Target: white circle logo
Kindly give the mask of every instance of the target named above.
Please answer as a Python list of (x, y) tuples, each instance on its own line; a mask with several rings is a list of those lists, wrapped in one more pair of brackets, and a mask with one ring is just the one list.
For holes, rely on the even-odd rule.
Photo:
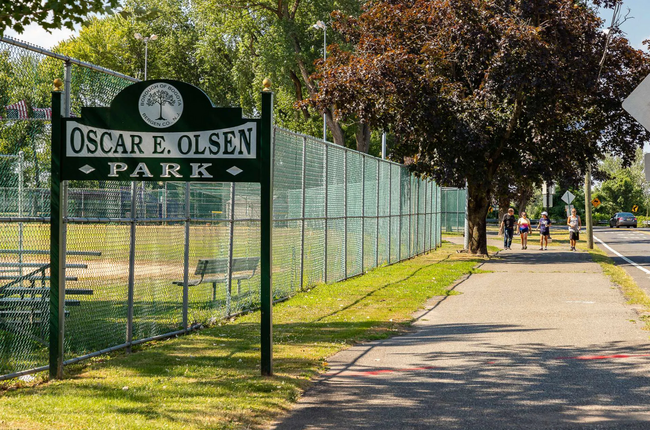
[(179, 91), (173, 86), (167, 83), (162, 82), (149, 85), (142, 93), (139, 99), (138, 105), (140, 114), (143, 120), (150, 125), (157, 128), (166, 128), (176, 123), (180, 118), (183, 111), (183, 99)]

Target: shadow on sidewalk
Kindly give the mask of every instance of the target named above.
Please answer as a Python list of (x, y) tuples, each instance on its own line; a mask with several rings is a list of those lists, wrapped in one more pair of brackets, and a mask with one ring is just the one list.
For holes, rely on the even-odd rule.
[[(343, 370), (327, 376), (306, 394), (302, 407), (276, 428), (281, 430), (298, 429), (529, 429), (650, 429), (650, 392), (648, 374), (650, 359), (650, 346), (634, 348), (620, 341), (583, 348), (550, 348), (546, 345), (533, 343), (499, 347), (483, 344), (481, 352), (455, 352), (418, 354), (408, 353), (428, 366), (402, 369), (358, 366), (352, 371)], [(402, 344), (426, 342), (456, 341), (461, 342), (488, 332), (522, 330), (514, 325), (459, 325), (437, 326), (410, 339), (406, 336), (399, 339)]]

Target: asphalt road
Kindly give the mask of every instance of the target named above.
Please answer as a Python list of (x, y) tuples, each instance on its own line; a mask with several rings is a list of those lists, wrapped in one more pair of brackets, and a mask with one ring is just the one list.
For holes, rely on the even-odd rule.
[(625, 269), (635, 280), (640, 287), (650, 296), (650, 229), (646, 228), (641, 228), (637, 229), (624, 227), (618, 228), (598, 227), (594, 229), (594, 243), (616, 262), (615, 263)]

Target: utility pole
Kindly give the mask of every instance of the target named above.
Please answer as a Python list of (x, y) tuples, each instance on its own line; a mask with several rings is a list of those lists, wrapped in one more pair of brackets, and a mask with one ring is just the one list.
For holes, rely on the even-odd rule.
[[(621, 12), (622, 2), (613, 5), (613, 16), (609, 27), (603, 31), (606, 36), (604, 51), (599, 65), (599, 69), (596, 82), (596, 89), (598, 89), (603, 69), (607, 56), (609, 46), (614, 33), (612, 30), (617, 29), (627, 20), (630, 12), (629, 9), (627, 15), (621, 19)], [(586, 221), (587, 243), (589, 249), (593, 249), (593, 225), (591, 217), (591, 165), (588, 165), (585, 177), (585, 215)]]
[(587, 171), (585, 177), (585, 213), (587, 236), (587, 245), (589, 249), (594, 249), (593, 240), (593, 230), (591, 200), (591, 166), (588, 166)]

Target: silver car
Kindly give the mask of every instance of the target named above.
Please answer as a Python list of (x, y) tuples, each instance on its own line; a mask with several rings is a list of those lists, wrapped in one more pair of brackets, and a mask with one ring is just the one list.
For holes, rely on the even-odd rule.
[(631, 213), (627, 212), (620, 212), (615, 214), (609, 221), (610, 228), (616, 227), (617, 228), (624, 226), (637, 228), (637, 219), (635, 215)]

